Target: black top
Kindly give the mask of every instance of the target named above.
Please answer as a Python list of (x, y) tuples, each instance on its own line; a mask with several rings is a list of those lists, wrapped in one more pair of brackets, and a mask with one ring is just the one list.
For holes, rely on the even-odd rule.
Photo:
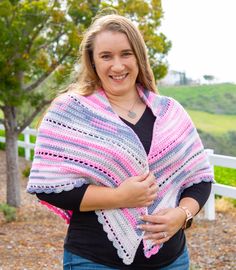
[[(185, 236), (182, 229), (177, 232), (170, 240), (166, 242), (156, 255), (151, 256), (148, 260), (144, 255), (143, 250), (143, 244), (141, 243), (137, 251), (134, 261), (131, 265), (124, 265), (122, 261), (118, 256), (116, 250), (113, 246), (112, 242), (108, 240), (106, 233), (103, 230), (102, 225), (98, 222), (97, 217), (94, 211), (82, 212), (79, 210), (81, 201), (88, 185), (83, 185), (82, 187), (74, 189), (70, 191), (64, 191), (58, 194), (54, 193), (48, 194), (45, 193), (37, 194), (38, 198), (63, 209), (73, 210), (73, 214), (70, 223), (65, 241), (64, 248), (73, 253), (98, 263), (119, 269), (139, 270), (148, 269), (157, 269), (173, 262), (183, 251), (185, 244)], [(155, 117), (147, 106), (146, 109), (139, 121), (134, 125), (124, 119), (121, 118), (137, 135), (142, 143), (147, 154), (148, 154), (151, 145), (152, 137), (152, 133)], [(184, 197), (190, 197), (195, 199), (199, 203), (200, 209), (204, 205), (209, 196), (211, 189), (211, 183), (202, 182), (185, 189), (182, 193), (180, 199)]]

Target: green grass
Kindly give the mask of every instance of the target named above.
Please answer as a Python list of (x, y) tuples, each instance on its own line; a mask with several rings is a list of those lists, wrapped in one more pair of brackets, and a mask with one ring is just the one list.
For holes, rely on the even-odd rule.
[(220, 167), (219, 166), (215, 166), (214, 169), (215, 178), (216, 182), (222, 184), (226, 185), (235, 186), (236, 188), (236, 169)]
[(205, 112), (201, 111), (187, 110), (189, 114), (197, 128), (205, 132), (210, 133), (216, 135), (221, 135), (228, 132), (229, 131), (236, 131), (236, 115), (218, 115)]
[(236, 114), (236, 84), (216, 84), (214, 85), (185, 86), (158, 87), (160, 94), (173, 97), (177, 100), (187, 109), (203, 111), (215, 114)]
[[(236, 187), (236, 169), (227, 168), (216, 166), (214, 168), (214, 173), (216, 182), (220, 184), (232, 186)], [(225, 198), (229, 203), (235, 207), (236, 207), (236, 199), (229, 198)], [(221, 197), (219, 198), (223, 197), (218, 195), (215, 197)]]

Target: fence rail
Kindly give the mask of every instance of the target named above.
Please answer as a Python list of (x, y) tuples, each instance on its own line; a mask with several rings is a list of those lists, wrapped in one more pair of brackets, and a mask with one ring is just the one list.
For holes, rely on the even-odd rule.
[[(207, 202), (204, 207), (204, 214), (206, 219), (210, 220), (214, 220), (215, 218), (215, 195), (219, 195), (231, 198), (236, 199), (236, 187), (229, 186), (216, 183), (212, 185), (212, 190), (209, 198)], [(206, 151), (208, 155), (211, 166), (214, 168), (214, 166), (219, 166), (236, 169), (236, 157), (232, 157), (228, 156), (214, 154), (214, 150), (208, 149)], [(33, 129), (27, 127), (22, 133), (24, 136), (24, 141), (18, 141), (18, 146), (24, 148), (25, 150), (25, 159), (29, 161), (31, 157), (30, 153), (32, 152), (30, 151), (34, 149), (35, 144), (30, 142), (30, 136), (37, 136), (37, 130)], [(0, 142), (5, 142), (5, 137), (0, 135)], [(4, 126), (0, 124), (0, 130), (4, 130)]]
[[(236, 199), (236, 187), (234, 187), (216, 183), (212, 185), (212, 190), (207, 202), (204, 207), (204, 210), (205, 218), (209, 220), (215, 220), (215, 195), (219, 195), (231, 198)], [(207, 149), (206, 151), (208, 155), (209, 160), (214, 172), (214, 166), (218, 166), (236, 169), (236, 157), (226, 156), (222, 155), (214, 154), (214, 150), (210, 149)]]
[[(30, 160), (31, 156), (30, 151), (31, 153), (31, 149), (33, 150), (35, 146), (35, 144), (30, 142), (30, 136), (37, 136), (37, 130), (27, 127), (22, 133), (24, 136), (24, 141), (18, 141), (18, 147), (20, 147), (24, 148), (25, 152), (25, 158), (26, 160)], [(5, 143), (5, 137), (0, 135), (0, 142)], [(4, 127), (1, 123), (0, 126), (0, 130), (4, 130)]]

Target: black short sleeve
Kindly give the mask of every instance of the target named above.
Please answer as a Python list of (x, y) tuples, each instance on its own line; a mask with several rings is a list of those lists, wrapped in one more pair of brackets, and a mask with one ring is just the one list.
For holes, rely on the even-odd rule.
[(40, 193), (36, 194), (36, 195), (39, 199), (47, 202), (53, 205), (62, 209), (69, 210), (79, 209), (80, 207), (81, 202), (86, 191), (89, 185), (90, 184), (85, 184), (79, 188), (75, 188), (69, 191), (63, 191), (60, 193), (52, 193), (48, 194), (44, 193)]

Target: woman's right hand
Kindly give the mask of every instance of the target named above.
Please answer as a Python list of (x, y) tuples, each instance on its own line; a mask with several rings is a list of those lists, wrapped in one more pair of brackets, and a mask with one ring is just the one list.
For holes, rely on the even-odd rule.
[(115, 191), (120, 204), (120, 208), (141, 207), (145, 207), (149, 206), (153, 203), (157, 196), (158, 187), (156, 182), (155, 177), (152, 173), (147, 173), (145, 174), (128, 178), (123, 182), (122, 181), (121, 185), (114, 190)]
[(146, 173), (146, 174), (138, 176), (131, 177), (122, 182), (119, 187), (108, 187), (92, 185), (89, 185), (84, 195), (80, 205), (80, 211), (92, 211), (104, 209), (130, 208), (141, 207), (146, 207), (152, 204), (156, 198), (158, 189), (156, 181), (154, 175), (151, 173)]

